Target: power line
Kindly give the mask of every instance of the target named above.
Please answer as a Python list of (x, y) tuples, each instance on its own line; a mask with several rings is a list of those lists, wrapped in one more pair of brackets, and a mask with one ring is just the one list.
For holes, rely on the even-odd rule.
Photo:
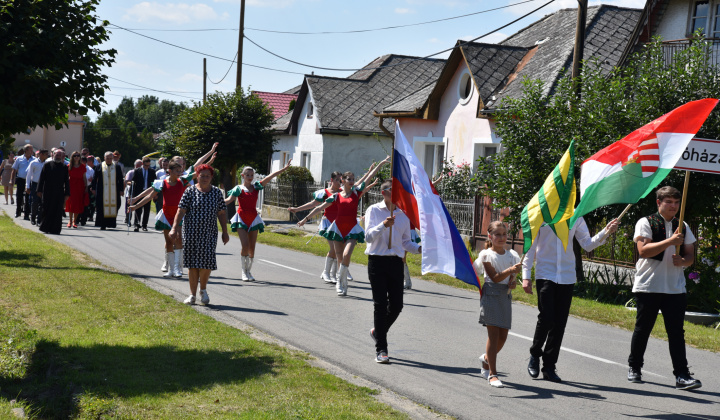
[[(199, 51), (184, 47), (152, 37), (145, 35), (123, 27), (119, 26), (115, 24), (111, 23), (110, 25), (117, 28), (134, 34), (143, 37), (177, 48), (187, 51), (191, 52), (208, 57), (214, 58), (219, 60), (233, 63), (235, 61), (221, 57)], [(241, 63), (245, 66), (253, 67), (267, 70), (285, 73), (293, 74), (304, 75), (304, 73), (277, 69), (256, 65), (248, 63)]]
[[(299, 35), (319, 35), (342, 34), (348, 34), (372, 32), (424, 25), (463, 18), (508, 8), (527, 3), (533, 2), (539, 0), (525, 0), (519, 2), (471, 13), (433, 20), (408, 24), (364, 29), (341, 31), (325, 31), (311, 32), (289, 31), (282, 31), (269, 29), (246, 27), (245, 30), (250, 30), (271, 33)], [(163, 29), (141, 28), (134, 28), (131, 30), (140, 31), (175, 32), (199, 32), (222, 31), (238, 31), (238, 28), (214, 28), (192, 29)]]
[(164, 91), (151, 88), (144, 86), (139, 85), (119, 79), (109, 76), (107, 77), (110, 79), (117, 80), (117, 81), (148, 90), (148, 91), (152, 91), (180, 97), (197, 100), (199, 100), (199, 98), (192, 97), (168, 92), (169, 91)]
[[(140, 88), (136, 88), (117, 86), (108, 86), (112, 89), (119, 89), (134, 90), (138, 90), (142, 91), (148, 89)], [(203, 92), (183, 91), (172, 91), (168, 90), (170, 91), (164, 91), (166, 92), (179, 93), (196, 94), (200, 94)]]
[[(269, 54), (288, 62), (306, 67), (323, 70), (334, 71), (349, 71), (372, 70), (404, 65), (410, 62), (424, 60), (453, 50), (455, 47), (450, 48), (419, 58), (402, 62), (402, 63), (372, 67), (367, 67), (359, 69), (352, 69), (336, 68), (316, 66), (299, 62), (282, 56), (263, 47), (248, 37), (243, 37), (257, 47)], [(510, 22), (487, 33), (465, 42), (460, 43), (458, 46), (464, 46), (479, 39), (483, 38), (501, 30), (521, 20), (554, 2), (556, 0), (551, 0), (541, 6), (522, 16)]]
[[(269, 54), (286, 61), (309, 68), (332, 71), (351, 71), (372, 70), (393, 67), (407, 64), (411, 62), (424, 60), (450, 51), (454, 50), (455, 46), (426, 56), (396, 64), (385, 65), (381, 66), (360, 68), (344, 69), (316, 66), (302, 63), (279, 55), (261, 46), (248, 37), (244, 36), (248, 41)], [(154, 38), (111, 23), (112, 26), (155, 41), (198, 54), (233, 63), (236, 60), (231, 60), (194, 50)], [(497, 32), (515, 23), (536, 12), (554, 2), (556, 0), (551, 0), (546, 3), (524, 15), (504, 25), (471, 40), (460, 43), (459, 46), (463, 46)], [(244, 65), (268, 70), (301, 75), (306, 75), (303, 73), (276, 69), (245, 63), (241, 63)]]
[(234, 58), (227, 71), (220, 81), (216, 82), (212, 81), (207, 75), (204, 75), (211, 83), (216, 84), (220, 84), (227, 76), (235, 63), (238, 56), (238, 52), (236, 52), (236, 54)]

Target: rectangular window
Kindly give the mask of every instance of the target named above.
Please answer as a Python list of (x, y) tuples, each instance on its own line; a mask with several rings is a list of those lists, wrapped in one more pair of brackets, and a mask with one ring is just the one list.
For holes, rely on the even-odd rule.
[(301, 162), (300, 166), (310, 169), (311, 159), (311, 153), (309, 152), (302, 152), (301, 157)]
[(484, 149), (484, 157), (488, 157), (493, 156), (497, 154), (497, 146), (485, 146)]
[(445, 146), (442, 144), (425, 144), (424, 149), (423, 167), (428, 175), (428, 176), (432, 177), (436, 174), (442, 171), (443, 167)]
[(712, 33), (712, 38), (720, 38), (720, 2), (715, 5), (714, 11), (714, 15)]
[(314, 112), (313, 102), (308, 102), (307, 111), (307, 118), (313, 118)]
[(693, 13), (691, 20), (691, 32), (693, 33), (698, 29), (702, 28), (702, 33), (705, 34), (709, 33), (707, 25), (709, 20), (709, 14), (710, 10), (709, 1), (705, 0), (706, 1), (697, 1), (694, 6)]

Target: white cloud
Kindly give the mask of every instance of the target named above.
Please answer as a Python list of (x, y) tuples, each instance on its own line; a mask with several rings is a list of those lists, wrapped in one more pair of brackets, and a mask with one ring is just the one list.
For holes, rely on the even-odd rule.
[(171, 3), (141, 2), (129, 8), (123, 18), (133, 20), (138, 22), (157, 21), (171, 22), (177, 24), (182, 24), (194, 21), (221, 19), (213, 8), (203, 3), (190, 4), (182, 3)]
[(185, 83), (190, 82), (198, 82), (202, 83), (203, 79), (201, 75), (192, 73), (187, 73), (182, 76), (176, 79), (176, 81)]
[(434, 37), (429, 39), (428, 38), (428, 42), (434, 44), (440, 43), (441, 41), (437, 38)]
[(395, 13), (400, 14), (404, 14), (415, 13), (415, 11), (408, 8), (396, 8), (395, 11)]

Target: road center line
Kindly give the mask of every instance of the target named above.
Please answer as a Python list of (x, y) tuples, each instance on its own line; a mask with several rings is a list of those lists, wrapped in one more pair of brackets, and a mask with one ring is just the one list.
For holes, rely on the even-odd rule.
[(269, 264), (285, 268), (294, 271), (300, 272), (305, 274), (312, 275), (312, 274), (303, 271), (292, 267), (281, 264), (271, 261), (263, 259), (258, 258), (258, 260)]
[[(617, 365), (623, 367), (627, 367), (626, 365), (606, 359), (575, 350), (567, 348), (562, 345), (561, 350), (598, 361), (609, 364)], [(507, 333), (513, 336), (527, 340), (532, 342), (534, 340), (530, 337), (525, 336), (512, 332)], [(643, 373), (645, 374), (653, 375), (658, 377), (668, 379), (664, 376), (644, 370), (643, 369)]]

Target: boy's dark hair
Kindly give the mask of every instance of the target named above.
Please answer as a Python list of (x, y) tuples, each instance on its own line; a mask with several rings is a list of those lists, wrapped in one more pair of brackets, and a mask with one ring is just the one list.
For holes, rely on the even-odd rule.
[(666, 186), (659, 188), (656, 192), (656, 200), (662, 201), (666, 198), (682, 199), (682, 195), (679, 190), (671, 186)]
[(144, 157), (142, 160), (143, 163), (151, 162), (151, 159), (148, 157)]
[(380, 187), (381, 191), (384, 191), (390, 189), (392, 186), (392, 181), (393, 180), (389, 179), (383, 182)]

